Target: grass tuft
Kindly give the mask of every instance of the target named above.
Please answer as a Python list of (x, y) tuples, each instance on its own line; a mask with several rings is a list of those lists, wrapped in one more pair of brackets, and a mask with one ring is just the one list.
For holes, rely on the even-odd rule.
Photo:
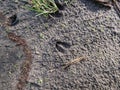
[(29, 9), (38, 13), (37, 17), (38, 16), (41, 15), (48, 16), (50, 14), (57, 12), (59, 10), (57, 6), (58, 5), (56, 5), (54, 0), (31, 0), (32, 7), (29, 8)]

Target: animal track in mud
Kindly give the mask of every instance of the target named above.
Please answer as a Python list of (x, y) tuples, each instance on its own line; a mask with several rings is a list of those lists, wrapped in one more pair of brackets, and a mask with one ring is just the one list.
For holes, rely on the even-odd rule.
[(102, 5), (107, 7), (111, 8), (111, 2), (112, 4), (111, 0), (95, 0), (93, 1), (97, 2)]
[(111, 8), (113, 6), (114, 9), (119, 17), (120, 17), (120, 10), (119, 3), (120, 1), (118, 0), (94, 0), (94, 1), (99, 3), (100, 4), (109, 8)]
[(64, 0), (55, 0), (55, 3), (60, 10), (63, 10), (65, 5)]
[(64, 15), (59, 11), (58, 11), (54, 13), (51, 13), (51, 15), (55, 17), (60, 17)]
[(66, 42), (56, 41), (56, 48), (59, 52), (63, 53), (67, 52), (65, 51), (71, 47), (71, 45), (70, 44)]
[(13, 26), (17, 24), (19, 20), (18, 19), (17, 14), (13, 14), (7, 17), (1, 12), (0, 13), (0, 24), (4, 25)]
[(7, 25), (12, 26), (16, 25), (18, 22), (19, 21), (17, 17), (17, 14), (14, 14), (10, 16), (7, 20)]

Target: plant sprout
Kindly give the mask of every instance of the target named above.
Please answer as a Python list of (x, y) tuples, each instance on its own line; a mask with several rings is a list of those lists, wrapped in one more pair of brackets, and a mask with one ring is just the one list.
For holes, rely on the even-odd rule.
[(58, 9), (57, 5), (56, 5), (54, 0), (31, 0), (32, 7), (30, 7), (30, 10), (32, 10), (38, 13), (37, 17), (39, 15), (49, 16), (47, 15), (54, 13), (58, 11)]

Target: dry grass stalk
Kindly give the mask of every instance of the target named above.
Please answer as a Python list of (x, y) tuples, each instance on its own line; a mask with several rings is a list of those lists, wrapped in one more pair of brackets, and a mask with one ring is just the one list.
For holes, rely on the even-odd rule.
[(83, 57), (79, 57), (77, 58), (72, 60), (68, 62), (67, 62), (63, 68), (65, 69), (71, 65), (75, 64), (81, 61), (81, 60), (85, 60), (87, 58)]

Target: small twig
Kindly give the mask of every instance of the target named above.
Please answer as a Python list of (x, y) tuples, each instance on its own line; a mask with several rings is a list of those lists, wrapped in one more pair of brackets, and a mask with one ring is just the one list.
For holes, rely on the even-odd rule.
[(65, 69), (69, 67), (69, 66), (77, 63), (81, 61), (86, 59), (86, 57), (81, 57), (71, 60), (68, 62), (57, 68), (52, 69), (46, 72), (52, 72), (59, 69)]
[(81, 60), (85, 60), (87, 58), (83, 57), (79, 57), (79, 58), (74, 59), (68, 62), (64, 65), (63, 69), (65, 69), (71, 65), (75, 64), (81, 61)]

